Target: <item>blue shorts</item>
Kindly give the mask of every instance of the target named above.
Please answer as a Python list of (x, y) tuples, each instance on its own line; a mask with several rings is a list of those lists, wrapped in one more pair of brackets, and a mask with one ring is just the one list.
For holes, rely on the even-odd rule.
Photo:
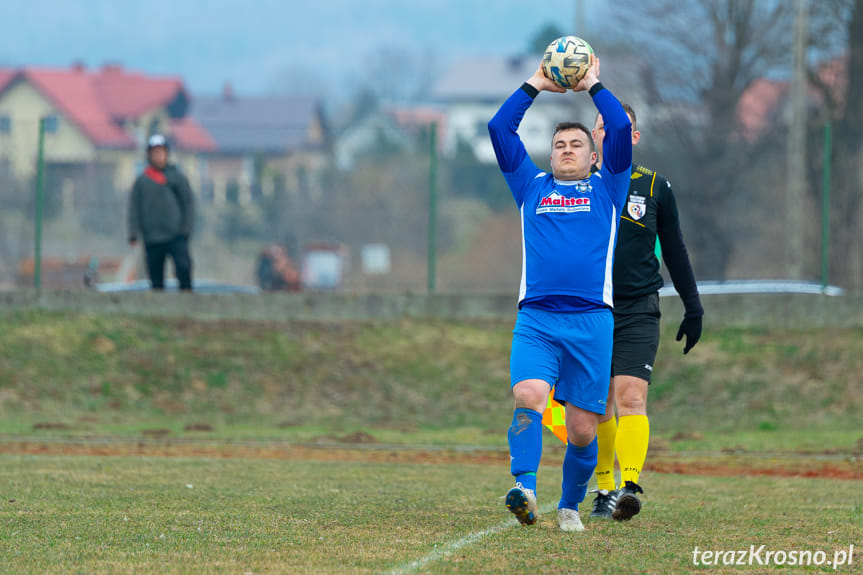
[(605, 413), (610, 380), (614, 325), (613, 315), (611, 309), (605, 309), (568, 313), (553, 312), (532, 308), (522, 308), (518, 313), (517, 320), (514, 328), (510, 362), (511, 386), (525, 379), (542, 379), (554, 388), (554, 399), (562, 403), (569, 403), (588, 411), (601, 414)]

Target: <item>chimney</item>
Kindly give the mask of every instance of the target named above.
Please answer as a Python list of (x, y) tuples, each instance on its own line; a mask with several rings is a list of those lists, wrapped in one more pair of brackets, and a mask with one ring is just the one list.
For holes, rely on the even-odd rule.
[(224, 82), (222, 96), (225, 101), (234, 101), (234, 94), (232, 84), (230, 81)]
[(73, 72), (80, 73), (85, 73), (86, 69), (85, 63), (81, 60), (75, 60), (72, 64), (71, 68)]
[(121, 73), (123, 69), (121, 64), (116, 62), (104, 62), (101, 68), (101, 72), (104, 74), (110, 74)]

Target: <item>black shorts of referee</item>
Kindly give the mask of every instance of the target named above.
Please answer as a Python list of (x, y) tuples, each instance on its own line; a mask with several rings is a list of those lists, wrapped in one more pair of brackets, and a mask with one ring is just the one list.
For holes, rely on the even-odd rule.
[(612, 377), (623, 375), (638, 377), (650, 383), (652, 372), (660, 337), (660, 309), (658, 292), (630, 299), (614, 299), (614, 333), (613, 340)]

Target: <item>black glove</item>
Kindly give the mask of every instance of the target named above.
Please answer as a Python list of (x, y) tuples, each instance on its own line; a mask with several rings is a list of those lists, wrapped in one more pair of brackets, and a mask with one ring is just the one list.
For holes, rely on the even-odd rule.
[(684, 348), (683, 353), (686, 354), (694, 347), (701, 337), (702, 331), (702, 316), (697, 316), (695, 317), (684, 317), (681, 323), (676, 337), (676, 341), (681, 341), (685, 334), (686, 338), (686, 342)]

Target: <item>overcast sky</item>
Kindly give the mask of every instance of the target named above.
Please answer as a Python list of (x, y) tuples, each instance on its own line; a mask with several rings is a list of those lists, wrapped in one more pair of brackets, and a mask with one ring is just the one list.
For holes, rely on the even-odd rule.
[[(5, 27), (0, 37), (0, 66), (32, 65), (66, 67), (78, 59), (92, 69), (110, 61), (146, 73), (183, 76), (192, 94), (217, 93), (226, 81), (232, 82), (235, 92), (248, 95), (279, 91), (315, 91), (340, 89), (356, 82), (356, 75), (384, 47), (403, 47), (417, 54), (433, 54), (437, 67), (444, 67), (457, 56), (485, 52), (510, 56), (524, 52), (532, 36), (545, 24), (553, 22), (566, 31), (574, 29), (577, 0), (287, 0), (0, 0)], [(606, 0), (580, 0), (587, 9), (601, 10)], [(587, 27), (600, 20), (596, 13), (586, 15)]]

